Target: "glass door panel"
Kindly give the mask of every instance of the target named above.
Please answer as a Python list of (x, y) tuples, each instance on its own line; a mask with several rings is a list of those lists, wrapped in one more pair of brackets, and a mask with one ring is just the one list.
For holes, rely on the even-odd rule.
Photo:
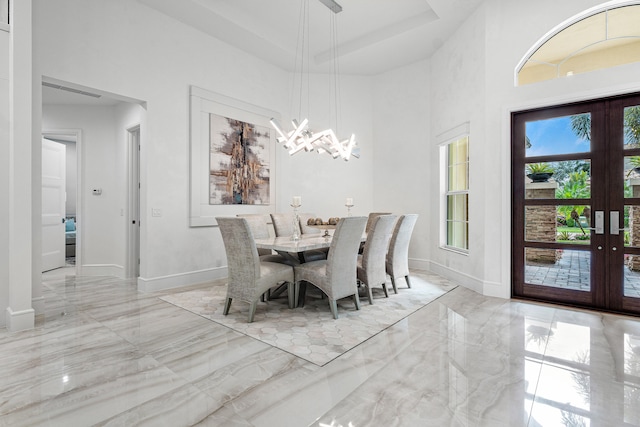
[(512, 117), (512, 256), (513, 294), (521, 297), (640, 314), (640, 94), (515, 113)]

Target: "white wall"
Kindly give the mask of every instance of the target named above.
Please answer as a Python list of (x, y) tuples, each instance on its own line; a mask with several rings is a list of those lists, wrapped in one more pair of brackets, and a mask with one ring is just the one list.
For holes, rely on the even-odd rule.
[[(41, 75), (146, 101), (146, 125), (141, 134), (142, 214), (140, 288), (151, 289), (199, 281), (224, 274), (225, 256), (219, 232), (214, 227), (188, 228), (189, 187), (189, 86), (193, 85), (282, 113), (286, 120), (289, 101), (289, 74), (138, 3), (129, 1), (34, 0), (34, 80), (39, 81)], [(323, 216), (344, 215), (344, 198), (353, 196), (357, 205), (354, 213), (365, 213), (372, 205), (372, 96), (369, 78), (346, 78), (342, 83), (343, 130), (356, 132), (363, 150), (363, 158), (349, 163), (320, 158), (305, 152), (291, 158), (280, 148), (276, 158), (276, 209), (289, 209), (288, 202), (293, 194), (302, 196), (305, 211), (314, 211)], [(329, 120), (324, 114), (314, 119), (320, 128)], [(162, 217), (151, 217), (151, 208), (161, 209)], [(326, 88), (316, 88), (322, 95), (318, 99), (327, 99)], [(327, 80), (319, 75), (318, 81)]]
[(415, 266), (428, 267), (426, 261), (430, 258), (431, 242), (437, 235), (437, 229), (432, 229), (431, 218), (438, 213), (434, 208), (433, 199), (437, 194), (432, 187), (432, 165), (435, 153), (430, 147), (431, 133), (431, 111), (430, 65), (430, 61), (422, 61), (412, 65), (380, 75), (375, 78), (374, 103), (374, 131), (373, 200), (372, 212), (419, 213), (410, 248), (410, 258), (416, 262)]
[(33, 207), (38, 201), (40, 193), (35, 194), (34, 189), (36, 178), (34, 173), (33, 128), (33, 104), (32, 9), (32, 0), (11, 1), (10, 9), (9, 66), (9, 155), (8, 208), (9, 212), (8, 267), (8, 304), (5, 311), (7, 329), (13, 332), (33, 327), (35, 315), (33, 296), (39, 297), (33, 287), (41, 287), (36, 280), (33, 256), (41, 247), (35, 247), (32, 238), (35, 229), (39, 226), (40, 214), (36, 217)]
[[(8, 154), (9, 148), (9, 39), (9, 33), (0, 29), (0, 152)], [(3, 314), (8, 306), (9, 282), (9, 208), (8, 203), (0, 203), (0, 309)], [(9, 200), (9, 155), (2, 155), (0, 158), (0, 200)], [(0, 315), (0, 327), (5, 326), (5, 317)]]

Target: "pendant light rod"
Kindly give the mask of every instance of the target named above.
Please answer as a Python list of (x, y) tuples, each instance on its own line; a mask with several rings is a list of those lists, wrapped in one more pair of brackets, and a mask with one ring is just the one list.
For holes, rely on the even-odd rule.
[(338, 3), (333, 0), (318, 0), (336, 14), (342, 11), (342, 7)]

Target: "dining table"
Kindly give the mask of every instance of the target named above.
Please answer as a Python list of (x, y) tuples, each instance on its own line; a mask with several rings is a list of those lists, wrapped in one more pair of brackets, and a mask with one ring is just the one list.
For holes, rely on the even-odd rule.
[(265, 238), (261, 239), (255, 239), (256, 247), (260, 249), (271, 249), (292, 260), (298, 262), (305, 262), (304, 255), (305, 251), (329, 248), (331, 244), (332, 236), (327, 234), (327, 236), (316, 234), (304, 235), (304, 234), (295, 240), (290, 236)]

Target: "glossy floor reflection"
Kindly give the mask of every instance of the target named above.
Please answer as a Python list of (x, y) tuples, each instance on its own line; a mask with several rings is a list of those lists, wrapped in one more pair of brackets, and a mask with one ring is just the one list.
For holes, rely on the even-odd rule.
[[(619, 426), (640, 425), (640, 322), (635, 318), (483, 297), (460, 286), (326, 365), (320, 367), (158, 299), (162, 294), (140, 294), (133, 282), (109, 278), (78, 278), (59, 273), (44, 276), (45, 313), (34, 330), (13, 334), (0, 331), (0, 425), (82, 426), (86, 425), (247, 426)], [(220, 282), (199, 287), (224, 285)]]

